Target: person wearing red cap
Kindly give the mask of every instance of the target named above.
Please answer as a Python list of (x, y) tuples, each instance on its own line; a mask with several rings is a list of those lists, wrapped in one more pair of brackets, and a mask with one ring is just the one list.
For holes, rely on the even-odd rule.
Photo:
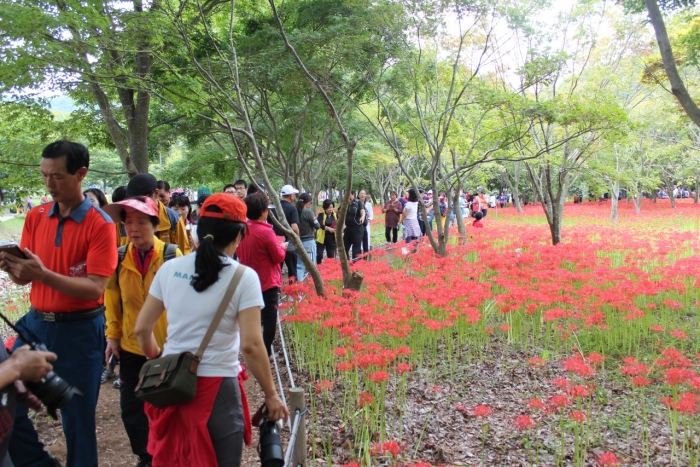
[[(140, 369), (147, 360), (133, 332), (138, 314), (145, 301), (148, 290), (157, 272), (168, 258), (167, 248), (175, 248), (175, 256), (179, 257), (183, 255), (176, 245), (165, 243), (155, 236), (159, 221), (159, 210), (154, 200), (148, 197), (135, 197), (105, 206), (104, 211), (114, 219), (122, 222), (129, 240), (120, 265), (107, 283), (105, 298), (107, 324), (105, 360), (108, 365), (113, 356), (120, 362), (120, 399), (121, 417), (133, 452), (139, 459), (136, 467), (150, 467), (152, 458), (147, 449), (148, 439), (148, 419), (144, 411), (144, 403), (137, 398), (134, 390), (138, 383)], [(155, 324), (153, 333), (159, 346), (163, 345), (166, 337), (167, 323), (164, 313)]]
[[(276, 392), (262, 335), (260, 309), (264, 305), (260, 281), (254, 270), (241, 265), (232, 258), (246, 233), (246, 205), (239, 198), (223, 193), (216, 193), (207, 198), (202, 207), (198, 224), (199, 246), (195, 254), (177, 258), (163, 265), (150, 287), (149, 294), (136, 322), (135, 333), (140, 346), (147, 358), (156, 358), (159, 354), (170, 355), (197, 350), (236, 271), (245, 267), (239, 283), (197, 369), (197, 393), (194, 400), (161, 409), (146, 403), (146, 412), (149, 418), (149, 451), (153, 456), (153, 466), (221, 465), (240, 466), (243, 442), (250, 432), (244, 431), (247, 406), (243, 401), (242, 381), (245, 377), (239, 361), (239, 350), (264, 392), (270, 420), (286, 418), (290, 413)], [(168, 320), (167, 339), (162, 348), (152, 333), (166, 307)]]

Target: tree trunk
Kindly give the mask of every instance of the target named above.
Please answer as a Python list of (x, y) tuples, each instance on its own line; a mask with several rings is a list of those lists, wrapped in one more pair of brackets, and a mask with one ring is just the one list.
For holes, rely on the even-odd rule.
[(670, 83), (672, 92), (679, 102), (686, 113), (695, 124), (700, 128), (700, 110), (689, 94), (678, 72), (672, 50), (663, 19), (658, 5), (657, 0), (645, 0), (650, 20), (654, 28), (665, 70)]
[(618, 199), (620, 187), (619, 181), (616, 181), (611, 184), (611, 195), (612, 193), (611, 202), (611, 222), (614, 227), (618, 219)]
[(639, 193), (633, 198), (633, 202), (635, 207), (635, 210), (637, 214), (641, 212), (642, 197), (641, 193)]
[(456, 190), (453, 200), (453, 204), (455, 208), (455, 212), (456, 222), (458, 227), (458, 231), (461, 236), (466, 236), (466, 231), (464, 219), (462, 215), (462, 211), (459, 205), (459, 201), (460, 197), (458, 190)]
[(699, 202), (700, 196), (700, 179), (695, 178), (695, 184), (694, 197), (693, 195), (694, 200), (694, 204), (696, 204)]

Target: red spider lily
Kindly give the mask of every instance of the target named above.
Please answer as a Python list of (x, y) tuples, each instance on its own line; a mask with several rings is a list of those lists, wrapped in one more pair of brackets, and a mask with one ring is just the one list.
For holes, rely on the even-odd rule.
[(374, 443), (370, 451), (371, 455), (390, 455), (395, 458), (404, 449), (397, 442), (392, 440), (380, 444)]
[(582, 423), (586, 421), (586, 414), (580, 411), (572, 411), (570, 415), (571, 420), (572, 420), (577, 423)]
[(419, 463), (407, 464), (406, 467), (432, 467), (431, 464), (430, 464), (423, 462), (417, 462)]
[(345, 372), (353, 370), (355, 368), (354, 365), (348, 362), (341, 362), (336, 365), (336, 369), (340, 372)]
[(546, 407), (545, 402), (538, 398), (533, 398), (528, 402), (528, 406), (532, 409), (539, 410), (544, 410)]
[(386, 381), (390, 378), (389, 374), (383, 371), (378, 371), (367, 376), (369, 380), (370, 380), (378, 384)]
[(695, 393), (685, 392), (677, 400), (672, 397), (661, 398), (660, 401), (670, 409), (684, 414), (691, 415), (698, 413), (698, 404), (700, 399)]
[(570, 382), (565, 378), (558, 378), (553, 381), (553, 384), (559, 389), (565, 391), (569, 388), (570, 384)]
[(484, 418), (488, 417), (492, 412), (492, 410), (488, 407), (484, 405), (480, 405), (476, 407), (475, 406), (474, 412), (473, 410), (474, 416)]
[(564, 407), (569, 405), (570, 401), (568, 397), (564, 395), (555, 395), (549, 399), (550, 404), (554, 410), (557, 410)]
[(677, 339), (682, 340), (686, 340), (688, 339), (688, 335), (684, 332), (681, 330), (677, 329), (670, 332), (669, 331), (669, 335)]
[(653, 325), (655, 326), (651, 326), (649, 329), (654, 332), (660, 332), (658, 333), (664, 332), (664, 328), (663, 327), (658, 325)]
[(641, 363), (631, 363), (626, 365), (620, 370), (623, 375), (632, 376), (645, 375), (649, 372), (648, 368), (645, 364)]
[(658, 359), (657, 362), (659, 365), (667, 368), (670, 367), (686, 368), (692, 366), (692, 362), (683, 355), (683, 353), (674, 348), (668, 348), (662, 351), (663, 358)]
[(579, 385), (578, 385), (570, 387), (567, 391), (567, 393), (570, 397), (575, 398), (587, 398), (590, 394), (589, 390), (585, 386)]
[(502, 324), (499, 328), (500, 330), (504, 332), (508, 332), (510, 330), (510, 326), (507, 324)]
[(585, 362), (581, 356), (577, 354), (577, 355), (566, 359), (563, 363), (565, 370), (573, 373), (581, 377), (592, 377), (595, 373), (591, 367)]
[(542, 367), (545, 365), (545, 361), (541, 358), (536, 356), (532, 357), (528, 360), (531, 367)]
[(396, 372), (398, 375), (402, 375), (410, 371), (412, 366), (406, 363), (401, 363), (396, 366)]
[(614, 454), (610, 452), (606, 452), (601, 455), (598, 462), (599, 466), (604, 467), (617, 467), (622, 463), (618, 459)]
[(364, 407), (371, 404), (374, 400), (372, 394), (368, 392), (364, 392), (360, 394), (359, 405), (358, 403), (359, 407)]
[(697, 373), (693, 371), (681, 368), (669, 368), (666, 372), (666, 384), (672, 386), (676, 386), (691, 382), (693, 379), (698, 378)]
[(337, 357), (345, 357), (348, 353), (348, 349), (343, 347), (339, 347), (339, 348), (334, 349), (333, 354)]
[(341, 467), (362, 467), (358, 464), (353, 462), (345, 464)]
[(645, 387), (651, 384), (651, 383), (652, 382), (643, 376), (637, 376), (633, 378), (632, 383), (635, 387), (642, 388), (640, 387)]
[(467, 408), (462, 404), (460, 403), (456, 403), (455, 405), (455, 409), (461, 412), (465, 412), (464, 413), (468, 412)]
[(327, 380), (322, 380), (315, 383), (316, 392), (317, 394), (322, 392), (323, 391), (328, 391), (333, 385), (333, 383)]
[(598, 353), (593, 352), (588, 355), (588, 359), (589, 363), (595, 367), (601, 366), (604, 361), (605, 360), (603, 356)]
[(517, 417), (515, 421), (515, 425), (518, 430), (526, 430), (531, 428), (535, 426), (534, 422), (529, 416), (525, 415), (521, 415)]

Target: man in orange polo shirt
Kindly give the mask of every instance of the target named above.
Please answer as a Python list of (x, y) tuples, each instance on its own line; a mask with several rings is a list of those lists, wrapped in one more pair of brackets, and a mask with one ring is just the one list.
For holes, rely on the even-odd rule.
[[(44, 183), (55, 202), (39, 206), (27, 213), (20, 246), (27, 258), (22, 259), (0, 252), (0, 266), (14, 282), (23, 285), (31, 283), (30, 311), (16, 323), (26, 336), (44, 344), (59, 357), (53, 369), (69, 383), (79, 389), (83, 395), (75, 397), (60, 411), (67, 444), (67, 467), (93, 467), (98, 465), (95, 412), (99, 390), (105, 334), (102, 299), (107, 281), (116, 269), (117, 259), (115, 227), (110, 218), (83, 195), (81, 185), (89, 167), (89, 152), (83, 145), (67, 141), (58, 141), (47, 145), (42, 154), (41, 167)], [(60, 465), (45, 452), (25, 409), (18, 408), (16, 422), (10, 445), (10, 456), (15, 467), (29, 466), (36, 467)], [(18, 338), (15, 347), (25, 344)]]

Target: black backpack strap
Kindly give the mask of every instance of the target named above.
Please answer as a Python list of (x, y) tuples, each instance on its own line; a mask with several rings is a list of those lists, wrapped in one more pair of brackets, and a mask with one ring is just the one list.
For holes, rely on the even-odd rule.
[(119, 278), (122, 262), (124, 259), (127, 251), (128, 245), (128, 244), (122, 246), (118, 248), (118, 264), (116, 270), (116, 278), (117, 286), (119, 283)]
[(170, 260), (175, 258), (178, 248), (178, 244), (166, 243), (164, 247), (163, 254), (163, 258), (164, 262), (166, 262)]

